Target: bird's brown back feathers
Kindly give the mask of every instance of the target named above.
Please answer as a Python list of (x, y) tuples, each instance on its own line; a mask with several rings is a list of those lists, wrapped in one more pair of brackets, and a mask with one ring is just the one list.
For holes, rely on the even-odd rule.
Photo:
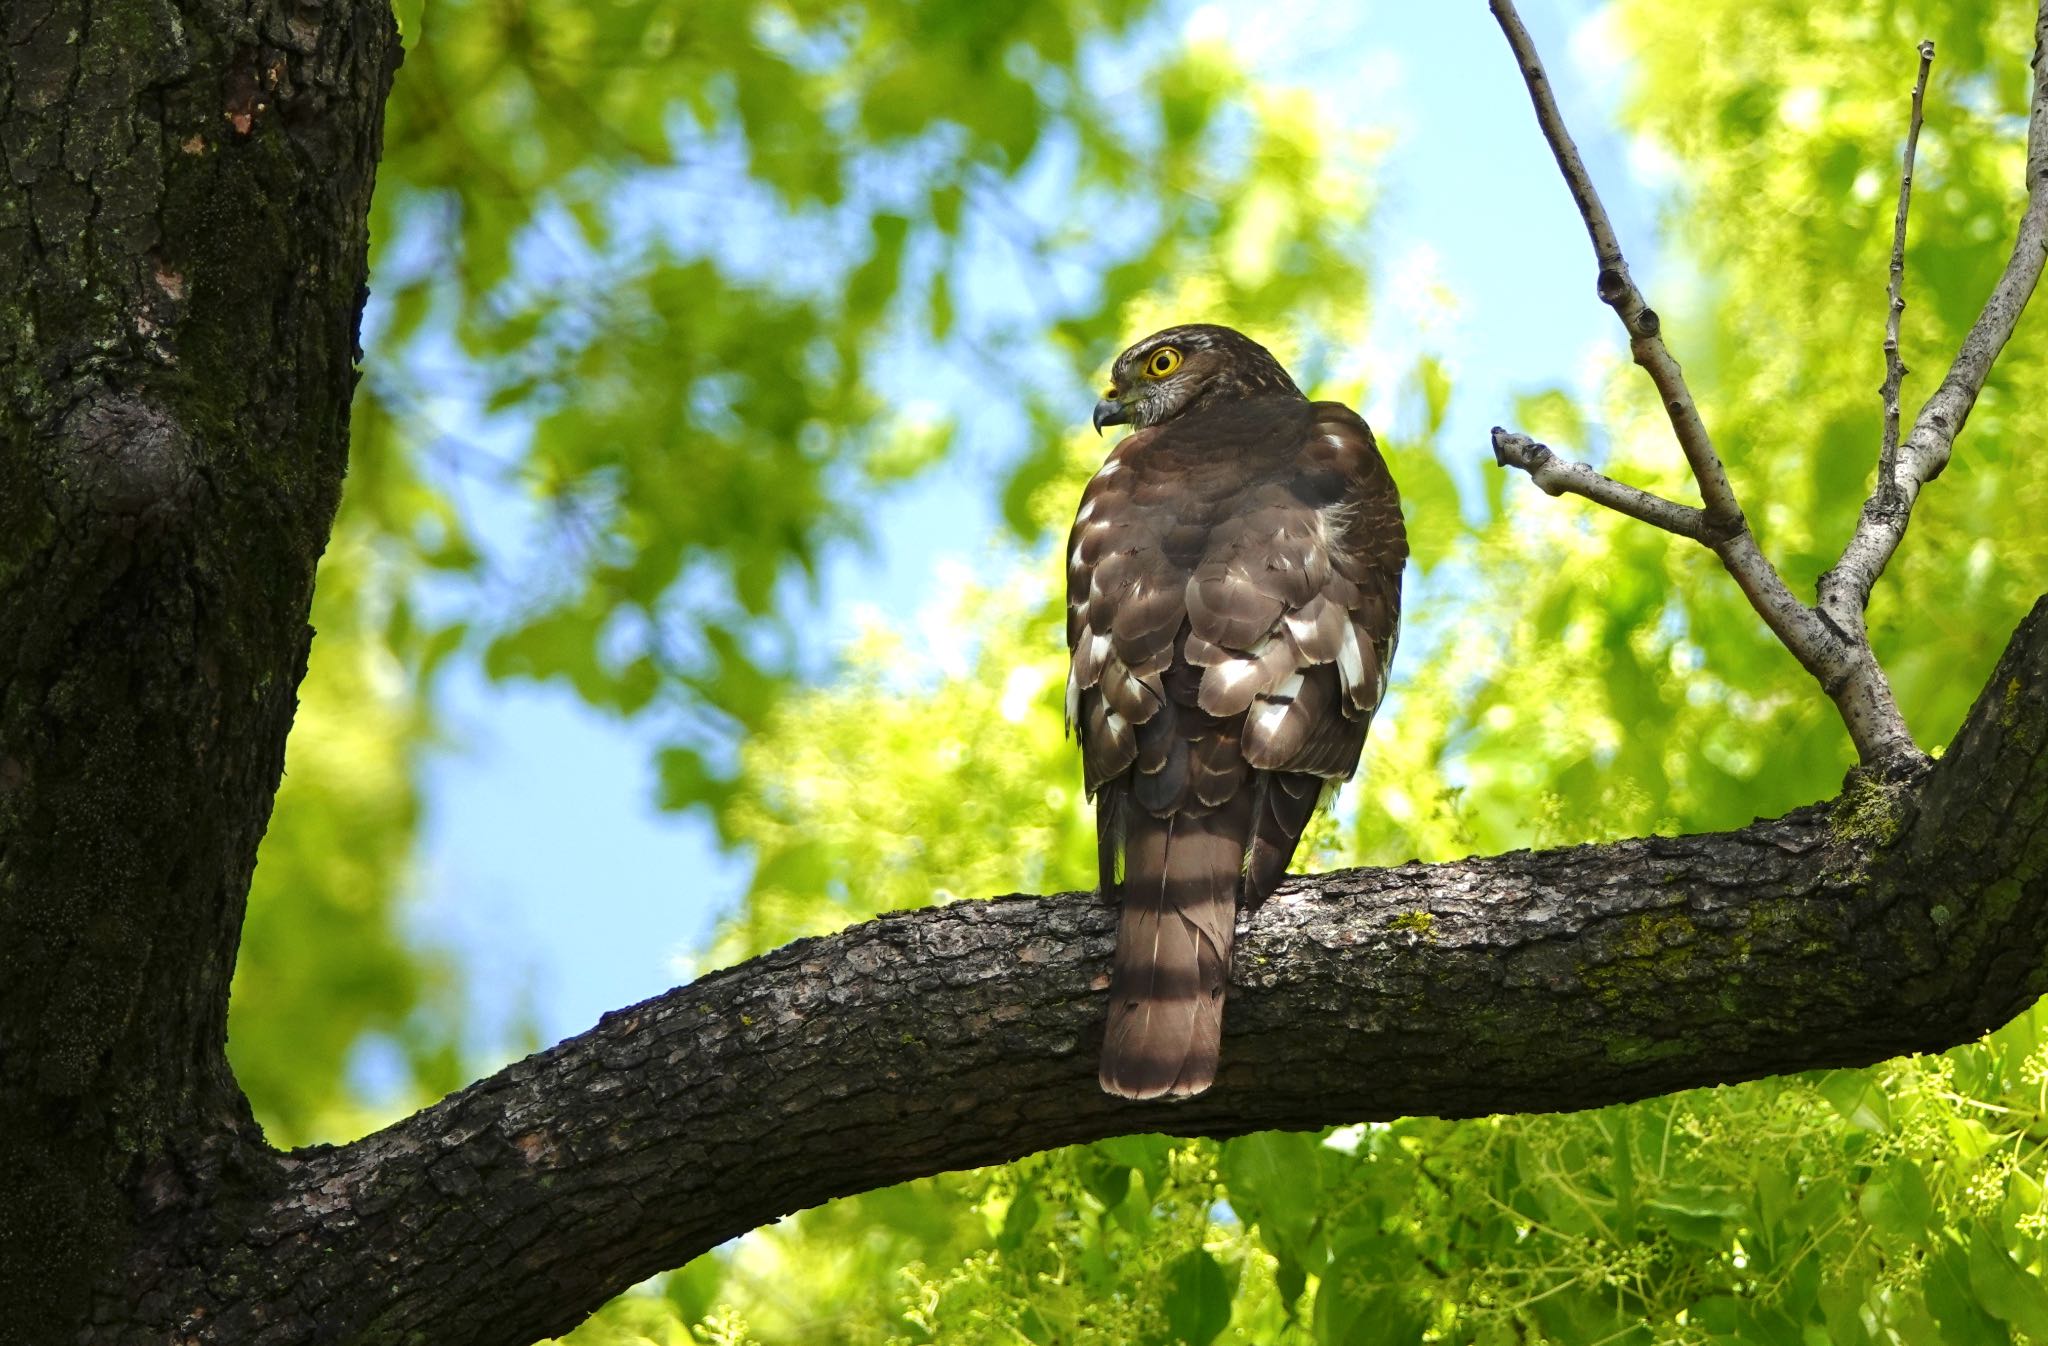
[(1135, 1098), (1192, 1096), (1215, 1079), (1234, 920), (1277, 887), (1324, 786), (1351, 775), (1384, 688), (1396, 638), (1405, 540), (1397, 492), (1368, 428), (1348, 407), (1304, 398), (1286, 389), (1196, 401), (1181, 415), (1128, 436), (1088, 486), (1068, 544), (1069, 723), (1080, 737), (1087, 788), (1098, 804), (1102, 889), (1122, 906), (1100, 1080), (1105, 1091)]

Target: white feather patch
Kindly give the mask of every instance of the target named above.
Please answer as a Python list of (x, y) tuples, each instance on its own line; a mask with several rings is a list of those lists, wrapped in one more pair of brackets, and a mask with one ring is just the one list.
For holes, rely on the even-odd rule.
[(1321, 594), (1316, 594), (1298, 609), (1286, 614), (1283, 619), (1286, 629), (1298, 647), (1311, 644), (1321, 623), (1327, 619), (1326, 615), (1332, 606)]
[(1359, 502), (1347, 501), (1326, 506), (1317, 512), (1318, 538), (1326, 550), (1330, 548), (1332, 539), (1346, 534), (1355, 522), (1359, 511)]
[(1342, 643), (1338, 656), (1338, 666), (1343, 686), (1347, 694), (1361, 688), (1364, 677), (1363, 656), (1359, 643), (1355, 624), (1348, 620), (1343, 624)]
[(1235, 659), (1208, 668), (1203, 675), (1200, 699), (1203, 708), (1213, 714), (1230, 713), (1209, 708), (1213, 705), (1221, 706), (1242, 699), (1248, 687), (1257, 677), (1261, 667), (1255, 660)]
[(1294, 700), (1303, 685), (1303, 675), (1298, 671), (1290, 675), (1269, 698), (1261, 697), (1251, 712), (1249, 737), (1259, 740), (1269, 740), (1278, 732), (1294, 705)]
[(1245, 756), (1256, 762), (1262, 758), (1294, 710), (1294, 697), (1300, 696), (1300, 674), (1294, 672), (1272, 692), (1272, 697), (1260, 697), (1245, 718)]

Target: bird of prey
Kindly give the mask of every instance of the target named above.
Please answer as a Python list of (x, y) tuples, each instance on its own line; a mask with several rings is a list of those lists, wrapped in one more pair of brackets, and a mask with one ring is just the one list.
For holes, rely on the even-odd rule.
[(1100, 886), (1121, 905), (1099, 1082), (1107, 1093), (1135, 1099), (1189, 1097), (1211, 1086), (1217, 1070), (1223, 1002), (1238, 909), (1253, 909), (1276, 888), (1322, 795), (1353, 774), (1395, 650), (1406, 541), (1397, 489), (1366, 422), (1341, 403), (1309, 401), (1267, 349), (1229, 327), (1201, 324), (1167, 328), (1133, 345), (1115, 360), (1110, 389), (1094, 408), (1094, 426), (1133, 425), (1085, 489), (1069, 539), (1067, 723), (1080, 740), (1087, 793), (1096, 801)]

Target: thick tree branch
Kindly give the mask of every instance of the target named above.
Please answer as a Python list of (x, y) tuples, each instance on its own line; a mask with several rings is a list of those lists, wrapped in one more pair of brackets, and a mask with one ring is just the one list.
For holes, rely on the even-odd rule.
[(2048, 58), (2048, 0), (2037, 10), (2025, 176), (2025, 201), (2012, 254), (1941, 383), (1923, 406), (1887, 475), (1881, 462), (1879, 480), (1838, 563), (1818, 583), (1820, 608), (1839, 624), (1860, 631), (1871, 591), (1902, 541), (1921, 487), (1940, 475), (1981, 390), (2033, 294), (2048, 256)]
[(1860, 772), (1843, 798), (1739, 830), (1298, 879), (1248, 922), (1237, 955), (1220, 1083), (1186, 1105), (1133, 1105), (1103, 1096), (1093, 1079), (1114, 912), (1088, 893), (964, 903), (879, 918), (828, 938), (804, 940), (641, 1004), (355, 1145), (275, 1156), (227, 1146), (147, 1181), (174, 1208), (209, 1190), (242, 1193), (202, 1226), (186, 1218), (136, 1276), (137, 1296), (183, 1306), (173, 1273), (202, 1267), (201, 1284), (276, 1287), (259, 1309), (228, 1304), (182, 1327), (192, 1341), (252, 1345), (304, 1341), (508, 1343), (559, 1331), (626, 1285), (786, 1213), (845, 1193), (1078, 1141), (1143, 1130), (1218, 1135), (1388, 1117), (1575, 1109), (1784, 1071), (1861, 1063), (1958, 1044), (2000, 1024), (2048, 986), (2048, 599), (2026, 619), (1948, 756), (1913, 782), (1882, 784)]
[[(1909, 774), (1923, 761), (1867, 638), (1863, 617), (1869, 591), (1903, 533), (1917, 490), (1945, 464), (1953, 438), (2034, 287), (2048, 235), (2048, 131), (2048, 71), (2036, 60), (2027, 172), (2028, 207), (2014, 256), (1946, 381), (1924, 409), (1906, 446), (1896, 454), (1897, 322), (1902, 305), (1903, 231), (1931, 44), (1923, 44), (1919, 80), (1915, 88), (1896, 231), (1888, 329), (1887, 430), (1877, 486), (1841, 562), (1820, 582), (1817, 606), (1809, 607), (1794, 597), (1750, 531), (1682, 373), (1661, 337), (1661, 323), (1636, 288), (1610, 221), (1564, 123), (1534, 45), (1511, 0), (1491, 0), (1491, 8), (1518, 62), (1544, 135), (1585, 223), (1599, 266), (1597, 290), (1628, 331), (1633, 359), (1651, 376), (1702, 493), (1705, 528), (1697, 539), (1713, 549), (1766, 624), (1836, 704), (1864, 766), (1892, 775)], [(1549, 494), (1570, 490), (1687, 537), (1686, 518), (1647, 506), (1657, 498), (1613, 482), (1584, 465), (1563, 465), (1545, 454)], [(1499, 429), (1494, 434), (1496, 462), (1527, 468), (1515, 453), (1503, 454)], [(2048, 34), (2048, 0), (2044, 0), (2037, 23), (2037, 53)]]

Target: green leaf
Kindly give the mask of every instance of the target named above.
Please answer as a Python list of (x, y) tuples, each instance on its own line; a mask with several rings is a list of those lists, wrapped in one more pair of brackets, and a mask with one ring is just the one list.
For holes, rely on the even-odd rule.
[(1413, 563), (1425, 574), (1456, 553), (1466, 534), (1462, 521), (1460, 496), (1454, 479), (1427, 443), (1414, 444), (1390, 441), (1381, 446), (1398, 484), (1407, 525)]
[(1428, 1316), (1393, 1290), (1379, 1289), (1355, 1297), (1344, 1282), (1326, 1278), (1318, 1292), (1312, 1324), (1313, 1337), (1319, 1346), (1378, 1346), (1421, 1341)]
[(1945, 1241), (1940, 1250), (1929, 1258), (1921, 1286), (1928, 1307), (1940, 1326), (1943, 1340), (1953, 1346), (2008, 1346), (2012, 1336), (2004, 1324), (1987, 1312), (1972, 1282), (1972, 1265), (1976, 1256), (1955, 1243)]
[(1013, 1250), (1020, 1247), (1036, 1225), (1040, 1209), (1040, 1204), (1033, 1186), (1023, 1184), (1012, 1199), (1005, 1215), (1002, 1227), (997, 1237), (997, 1247)]
[(1936, 1226), (1937, 1212), (1918, 1163), (1904, 1157), (1893, 1159), (1865, 1188), (1859, 1199), (1859, 1210), (1878, 1230), (1902, 1241), (1919, 1242)]
[(715, 806), (730, 796), (734, 785), (729, 779), (713, 771), (700, 751), (691, 747), (677, 745), (660, 749), (655, 756), (659, 786), (658, 801), (663, 809), (680, 810), (706, 804)]
[(1127, 1165), (1090, 1156), (1082, 1161), (1082, 1174), (1084, 1186), (1108, 1210), (1113, 1210), (1121, 1204), (1130, 1189), (1131, 1170)]
[(872, 219), (873, 247), (868, 259), (852, 276), (846, 288), (846, 302), (850, 312), (856, 315), (871, 315), (880, 311), (886, 301), (895, 292), (905, 244), (909, 234), (910, 220), (900, 215), (882, 214)]
[(1432, 356), (1425, 356), (1416, 363), (1416, 377), (1426, 408), (1426, 436), (1433, 439), (1441, 429), (1450, 403), (1452, 388), (1451, 380), (1442, 362)]
[(1869, 1070), (1839, 1070), (1826, 1073), (1815, 1086), (1849, 1125), (1865, 1131), (1882, 1133), (1890, 1131), (1892, 1124), (1890, 1101), (1878, 1079)]
[(1090, 1147), (1126, 1169), (1136, 1171), (1149, 1189), (1156, 1192), (1161, 1188), (1167, 1174), (1169, 1158), (1177, 1146), (1169, 1137), (1153, 1134), (1138, 1134), (1118, 1137), (1096, 1142)]
[(1702, 1248), (1725, 1249), (1730, 1245), (1735, 1227), (1744, 1213), (1744, 1202), (1732, 1194), (1687, 1190), (1680, 1188), (1661, 1196), (1645, 1200), (1640, 1208), (1644, 1216), (1661, 1224), (1676, 1238)]
[(2048, 1290), (2038, 1275), (2016, 1263), (1994, 1229), (1980, 1222), (1970, 1234), (1968, 1270), (1969, 1285), (1987, 1311), (2038, 1341), (2048, 1341)]
[(1177, 1258), (1168, 1268), (1167, 1321), (1173, 1339), (1188, 1346), (1206, 1346), (1220, 1335), (1229, 1324), (1232, 1312), (1230, 1288), (1222, 1268), (1206, 1250), (1196, 1249)]
[(1302, 1133), (1262, 1132), (1232, 1139), (1224, 1144), (1220, 1168), (1241, 1216), (1258, 1224), (1277, 1253), (1282, 1245), (1292, 1251), (1304, 1251), (1309, 1231), (1320, 1211), (1320, 1176), (1323, 1152), (1317, 1136)]
[(699, 1256), (679, 1270), (668, 1275), (663, 1283), (662, 1294), (676, 1307), (678, 1319), (687, 1324), (695, 1324), (711, 1313), (725, 1278), (725, 1265), (720, 1255), (715, 1252)]

